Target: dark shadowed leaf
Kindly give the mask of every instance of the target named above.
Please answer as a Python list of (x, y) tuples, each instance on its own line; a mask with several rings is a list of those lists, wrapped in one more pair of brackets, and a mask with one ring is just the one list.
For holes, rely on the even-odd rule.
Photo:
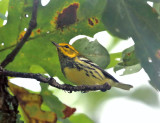
[(151, 80), (151, 84), (157, 89), (160, 90), (160, 61), (160, 28), (156, 28), (160, 26), (160, 18), (157, 12), (152, 7), (148, 5), (146, 1), (132, 0), (108, 0), (107, 5), (103, 14), (103, 15), (102, 19), (107, 29), (108, 30), (114, 35), (124, 38), (132, 37), (135, 43), (135, 52), (138, 59), (139, 59), (142, 66), (148, 74)]
[(77, 41), (73, 43), (73, 45), (80, 53), (81, 54), (92, 61), (97, 64), (102, 68), (103, 68), (103, 69), (107, 67), (110, 62), (110, 57), (108, 52), (97, 40), (90, 42), (89, 41), (87, 38), (81, 38), (83, 39), (78, 39)]

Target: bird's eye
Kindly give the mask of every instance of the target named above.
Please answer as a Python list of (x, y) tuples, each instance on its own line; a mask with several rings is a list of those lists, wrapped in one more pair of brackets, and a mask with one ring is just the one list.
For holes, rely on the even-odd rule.
[(63, 46), (66, 48), (69, 48), (69, 46), (67, 45)]

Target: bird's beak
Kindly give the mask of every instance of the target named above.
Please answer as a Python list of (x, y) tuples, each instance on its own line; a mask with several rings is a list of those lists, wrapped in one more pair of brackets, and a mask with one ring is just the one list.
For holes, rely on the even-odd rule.
[(60, 45), (52, 41), (52, 42), (57, 48), (61, 46)]

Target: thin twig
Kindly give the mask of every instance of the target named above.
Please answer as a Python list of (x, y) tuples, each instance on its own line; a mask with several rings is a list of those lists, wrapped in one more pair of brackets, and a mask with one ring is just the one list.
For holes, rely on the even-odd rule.
[(2, 52), (6, 50), (10, 49), (16, 46), (16, 44), (14, 44), (8, 47), (6, 47), (2, 49), (0, 49), (0, 52)]
[(106, 83), (102, 85), (88, 85), (74, 86), (66, 84), (61, 84), (57, 83), (55, 79), (51, 77), (52, 78), (48, 78), (40, 74), (28, 73), (15, 72), (11, 71), (5, 70), (1, 68), (0, 71), (0, 75), (8, 76), (13, 77), (29, 78), (34, 79), (43, 83), (47, 83), (52, 86), (57, 88), (60, 89), (70, 92), (75, 91), (75, 92), (78, 91), (86, 92), (87, 91), (92, 91), (99, 90), (103, 91), (110, 90), (111, 86)]
[(24, 36), (13, 51), (9, 54), (7, 56), (3, 61), (1, 64), (1, 65), (4, 69), (9, 63), (13, 61), (15, 57), (23, 46), (25, 42), (26, 42), (30, 35), (33, 29), (36, 28), (37, 24), (37, 10), (39, 2), (39, 0), (34, 0), (32, 13), (32, 17), (30, 21), (29, 26)]

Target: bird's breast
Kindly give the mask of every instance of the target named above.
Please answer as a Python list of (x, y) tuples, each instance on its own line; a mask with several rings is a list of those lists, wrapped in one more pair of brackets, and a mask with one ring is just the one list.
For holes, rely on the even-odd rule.
[(106, 81), (104, 75), (99, 71), (92, 69), (91, 70), (82, 68), (80, 67), (77, 69), (76, 67), (74, 68), (65, 67), (64, 69), (64, 73), (67, 79), (73, 83), (77, 85), (97, 85), (104, 84)]

